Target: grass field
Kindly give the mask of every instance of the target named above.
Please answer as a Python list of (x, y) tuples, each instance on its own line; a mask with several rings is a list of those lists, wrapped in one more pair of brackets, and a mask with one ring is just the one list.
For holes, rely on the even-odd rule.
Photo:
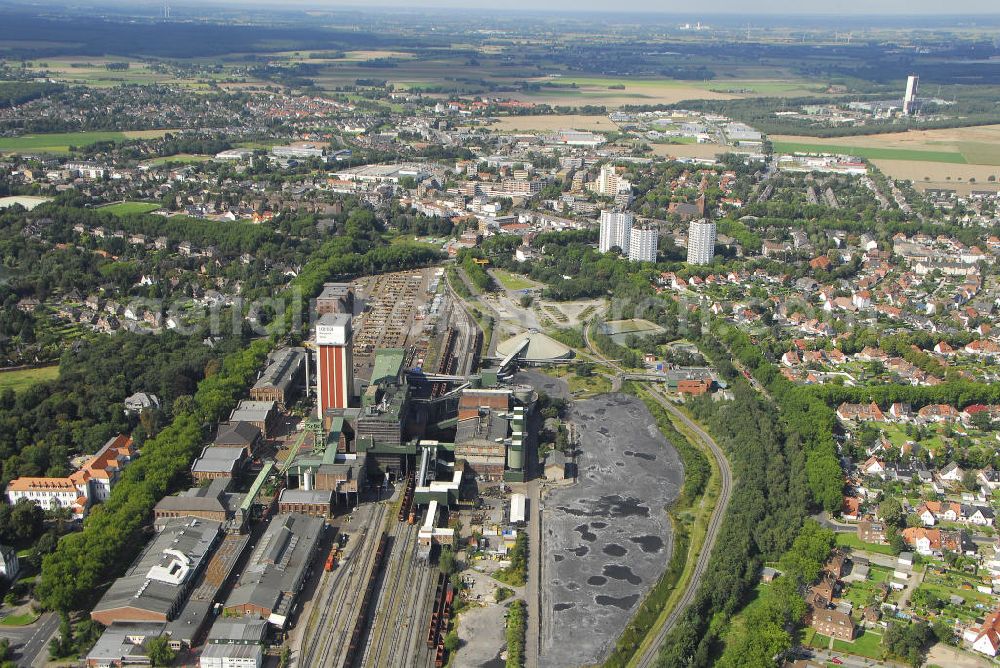
[(881, 659), (883, 650), (882, 645), (882, 635), (871, 631), (865, 631), (852, 642), (848, 642), (835, 639), (833, 643), (833, 650), (848, 653), (874, 659)]
[(722, 145), (705, 143), (701, 144), (668, 144), (654, 143), (652, 147), (654, 155), (663, 157), (682, 158), (696, 158), (715, 159), (718, 155), (727, 153), (731, 150), (727, 147)]
[(535, 283), (521, 276), (505, 271), (497, 269), (492, 272), (506, 290), (515, 291), (529, 289), (537, 286)]
[(18, 615), (10, 615), (1, 619), (0, 620), (0, 625), (7, 626), (24, 626), (32, 624), (38, 619), (40, 615), (30, 612)]
[(859, 146), (818, 143), (806, 143), (774, 141), (774, 150), (778, 153), (826, 153), (845, 154), (870, 159), (913, 161), (960, 164), (968, 164), (963, 153), (946, 151), (917, 150), (883, 147)]
[(811, 647), (824, 649), (828, 648), (831, 640), (831, 637), (816, 633), (812, 628), (808, 629), (804, 638), (804, 644)]
[(891, 547), (887, 545), (883, 545), (864, 543), (858, 538), (856, 533), (836, 533), (836, 542), (837, 546), (844, 547), (892, 556), (894, 555)]
[(0, 371), (0, 392), (8, 388), (10, 388), (17, 392), (21, 391), (39, 382), (56, 379), (58, 377), (59, 369), (58, 365), (51, 366), (11, 371)]
[(134, 214), (149, 213), (160, 208), (159, 204), (155, 203), (132, 201), (127, 202), (121, 202), (105, 206), (100, 208), (101, 211), (115, 215), (121, 216)]
[(171, 130), (150, 130), (121, 132), (111, 131), (98, 131), (67, 133), (59, 133), (28, 135), (17, 137), (0, 138), (0, 153), (4, 152), (8, 153), (15, 152), (68, 153), (70, 146), (84, 146), (105, 141), (112, 141), (119, 142), (134, 138), (150, 138), (161, 137)]
[(144, 164), (156, 166), (171, 163), (194, 163), (210, 161), (214, 157), (209, 155), (195, 154), (177, 154), (175, 155), (155, 158), (144, 163)]

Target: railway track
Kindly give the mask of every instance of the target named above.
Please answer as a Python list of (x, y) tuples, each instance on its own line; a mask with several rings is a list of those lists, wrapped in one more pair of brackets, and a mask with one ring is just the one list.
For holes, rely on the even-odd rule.
[(426, 593), (426, 567), (419, 564), (415, 558), (418, 530), (417, 526), (401, 523), (395, 526), (394, 537), (395, 559), (384, 575), (382, 595), (379, 599), (369, 643), (361, 666), (377, 668), (411, 665), (413, 628), (415, 618), (412, 611)]
[(652, 642), (635, 664), (640, 668), (653, 668), (666, 637), (693, 600), (707, 568), (709, 560), (722, 524), (732, 491), (732, 473), (725, 454), (712, 438), (685, 414), (664, 398), (656, 389), (649, 393), (661, 406), (679, 419), (709, 448), (718, 465), (722, 479), (720, 494), (714, 511), (711, 516), (705, 539), (698, 557), (693, 574), (682, 596), (657, 632)]
[(340, 565), (324, 588), (325, 596), (316, 602), (314, 609), (320, 609), (320, 616), (301, 652), (297, 665), (303, 668), (315, 666), (339, 666), (342, 653), (348, 646), (355, 616), (354, 596), (346, 595), (345, 591), (353, 588), (358, 583), (363, 586), (371, 565), (369, 556), (374, 550), (381, 536), (381, 530), (388, 510), (386, 504), (378, 504), (373, 511), (368, 525), (363, 528), (360, 536), (353, 536), (354, 545), (349, 554), (348, 562)]

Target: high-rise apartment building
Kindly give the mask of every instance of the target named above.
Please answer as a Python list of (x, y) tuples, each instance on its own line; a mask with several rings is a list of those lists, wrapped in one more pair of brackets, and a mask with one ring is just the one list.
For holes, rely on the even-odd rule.
[(603, 254), (609, 251), (614, 247), (619, 247), (624, 255), (628, 255), (633, 222), (634, 218), (633, 214), (625, 212), (601, 211), (599, 249)]
[(606, 197), (616, 197), (620, 194), (630, 194), (632, 186), (630, 182), (619, 175), (618, 168), (611, 164), (602, 165), (598, 178), (591, 188), (595, 194)]
[(353, 394), (352, 324), (352, 316), (345, 313), (334, 313), (324, 315), (318, 320), (316, 328), (318, 404), (318, 414), (321, 418), (328, 408), (347, 408)]
[(703, 265), (712, 264), (716, 239), (716, 223), (707, 219), (693, 220), (689, 225), (688, 238), (688, 249), (687, 260), (688, 264)]
[(628, 252), (628, 256), (631, 261), (646, 262), (655, 262), (657, 257), (659, 229), (654, 225), (648, 224), (644, 224), (632, 227)]

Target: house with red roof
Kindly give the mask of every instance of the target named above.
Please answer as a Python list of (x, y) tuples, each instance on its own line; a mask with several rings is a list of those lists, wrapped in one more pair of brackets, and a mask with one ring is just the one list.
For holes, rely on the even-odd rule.
[(1000, 608), (991, 612), (980, 626), (971, 626), (963, 633), (963, 638), (970, 643), (973, 650), (990, 657), (996, 657), (1000, 650)]

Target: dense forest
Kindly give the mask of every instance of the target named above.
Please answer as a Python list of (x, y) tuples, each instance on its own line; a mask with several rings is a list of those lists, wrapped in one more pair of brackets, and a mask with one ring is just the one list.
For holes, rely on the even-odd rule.
[(7, 52), (10, 58), (33, 58), (66, 54), (77, 56), (102, 56), (106, 54), (142, 54), (149, 57), (186, 58), (201, 56), (216, 56), (232, 53), (263, 53), (288, 49), (375, 48), (387, 42), (384, 38), (369, 32), (326, 29), (301, 25), (293, 27), (285, 26), (241, 25), (236, 23), (174, 22), (166, 26), (157, 21), (139, 22), (133, 19), (110, 20), (106, 18), (75, 16), (70, 21), (63, 17), (41, 17), (9, 9), (0, 14), (0, 38), (16, 45)]
[[(801, 622), (805, 611), (798, 587), (813, 580), (832, 544), (832, 535), (810, 522), (802, 523), (812, 511), (839, 509), (842, 498), (842, 475), (833, 438), (835, 418), (832, 408), (809, 392), (799, 392), (782, 378), (743, 332), (714, 321), (711, 328), (701, 334), (699, 347), (734, 388), (735, 402), (715, 402), (701, 397), (690, 403), (695, 416), (707, 425), (729, 459), (735, 479), (733, 495), (702, 586), (678, 625), (672, 630), (659, 659), (659, 667), (708, 666), (721, 657), (723, 666), (760, 666), (792, 644), (791, 629)], [(789, 577), (746, 610), (745, 627), (756, 631), (727, 635), (726, 625), (714, 622), (719, 616), (725, 620), (744, 608), (757, 581), (763, 561), (780, 561)], [(750, 389), (729, 360), (734, 358), (751, 370), (768, 389), (774, 399), (764, 398)]]
[[(811, 504), (809, 486), (805, 474), (805, 454), (796, 442), (784, 433), (776, 413), (743, 382), (735, 385), (735, 401), (719, 403), (707, 399), (691, 402), (692, 410), (697, 418), (708, 426), (715, 439), (725, 451), (732, 467), (735, 487), (705, 577), (693, 601), (666, 640), (657, 665), (665, 667), (708, 666), (718, 651), (724, 626), (712, 622), (718, 615), (731, 616), (744, 605), (758, 578), (763, 561), (776, 561), (792, 546)], [(785, 646), (790, 642), (779, 621), (778, 630), (785, 633)]]
[(12, 81), (0, 81), (0, 108), (16, 106), (63, 90), (65, 86), (44, 82)]
[(70, 473), (70, 456), (95, 452), (110, 436), (136, 428), (139, 440), (155, 433), (160, 417), (159, 412), (146, 416), (140, 425), (123, 414), (123, 400), (137, 390), (157, 394), (163, 405), (163, 416), (169, 416), (174, 399), (193, 393), (198, 383), (211, 368), (209, 362), (242, 345), (240, 337), (211, 348), (202, 343), (203, 335), (185, 336), (169, 331), (157, 336), (127, 333), (111, 337), (97, 335), (76, 341), (62, 354), (59, 379), (33, 385), (16, 394), (8, 389), (0, 398), (0, 452), (3, 485), (16, 476), (56, 476)]

